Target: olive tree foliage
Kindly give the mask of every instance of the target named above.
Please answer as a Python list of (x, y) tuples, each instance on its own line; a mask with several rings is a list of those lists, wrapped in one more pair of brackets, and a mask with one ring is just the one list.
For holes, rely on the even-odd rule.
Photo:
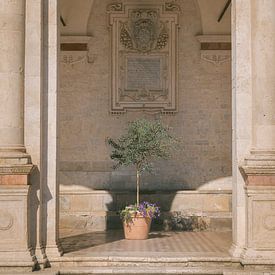
[(140, 176), (144, 171), (153, 172), (152, 160), (168, 159), (170, 157), (176, 141), (170, 134), (169, 128), (165, 126), (159, 121), (151, 121), (144, 119), (139, 119), (129, 123), (126, 133), (116, 140), (108, 137), (108, 142), (112, 148), (111, 159), (116, 162), (114, 168), (117, 168), (121, 166), (134, 166), (136, 170), (137, 188), (137, 205), (139, 205), (139, 196)]

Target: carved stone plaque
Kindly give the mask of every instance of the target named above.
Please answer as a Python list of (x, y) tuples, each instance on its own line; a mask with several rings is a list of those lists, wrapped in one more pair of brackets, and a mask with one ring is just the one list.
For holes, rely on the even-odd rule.
[(111, 113), (116, 114), (124, 113), (128, 110), (139, 110), (151, 112), (173, 113), (177, 111), (177, 45), (178, 17), (179, 7), (173, 3), (158, 4), (142, 1), (126, 4), (118, 3), (113, 3), (107, 7), (109, 15), (111, 30), (112, 59), (111, 66)]

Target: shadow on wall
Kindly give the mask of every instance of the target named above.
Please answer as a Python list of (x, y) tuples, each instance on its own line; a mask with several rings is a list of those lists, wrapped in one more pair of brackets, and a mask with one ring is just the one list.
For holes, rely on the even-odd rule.
[[(231, 229), (231, 177), (226, 178), (221, 178), (197, 190), (141, 190), (141, 201), (147, 201), (157, 203), (161, 208), (161, 217), (153, 222), (152, 229), (168, 231), (173, 230), (187, 231), (208, 230), (225, 230), (227, 231)], [(118, 211), (125, 207), (126, 205), (135, 203), (136, 199), (136, 193), (134, 189), (118, 190), (87, 190), (85, 187), (85, 191), (73, 190), (63, 191), (60, 196), (61, 214), (60, 228), (62, 237), (67, 236), (91, 232), (92, 231), (103, 231), (113, 229), (122, 229), (122, 224), (119, 217)], [(218, 182), (229, 182), (227, 188), (222, 189)], [(135, 187), (135, 183), (131, 186)]]
[[(76, 251), (83, 248), (94, 247), (99, 246), (103, 244), (115, 242), (124, 238), (122, 231), (122, 224), (117, 211), (125, 207), (125, 205), (134, 203), (136, 199), (136, 195), (135, 191), (122, 191), (92, 190), (91, 192), (64, 194), (61, 195), (61, 242), (65, 253)], [(207, 230), (214, 231), (231, 231), (231, 190), (210, 190), (206, 188), (201, 190), (155, 191), (141, 191), (141, 201), (146, 201), (157, 202), (161, 209), (161, 217), (152, 223), (152, 231), (203, 231)], [(78, 209), (74, 213), (70, 205), (77, 205)], [(63, 228), (66, 222), (68, 223), (68, 228)], [(106, 234), (106, 230), (111, 230), (111, 232)], [(67, 205), (68, 209), (64, 209), (64, 205)], [(68, 220), (63, 220), (66, 215)], [(223, 181), (226, 179), (219, 179), (219, 180)], [(227, 180), (231, 180), (230, 176)], [(166, 233), (161, 233), (160, 236)]]

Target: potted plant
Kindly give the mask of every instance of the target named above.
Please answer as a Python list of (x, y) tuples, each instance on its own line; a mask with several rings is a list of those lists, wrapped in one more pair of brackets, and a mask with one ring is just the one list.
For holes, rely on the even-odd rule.
[(116, 140), (108, 137), (108, 142), (112, 148), (111, 159), (116, 162), (114, 168), (118, 168), (120, 166), (134, 166), (136, 171), (136, 203), (125, 207), (125, 209), (121, 211), (121, 217), (123, 221), (124, 232), (126, 239), (144, 239), (148, 238), (152, 218), (159, 216), (159, 207), (155, 204), (144, 202), (140, 203), (140, 192), (141, 176), (145, 171), (152, 172), (153, 170), (152, 161), (159, 159), (167, 159), (170, 155), (171, 149), (175, 139), (170, 135), (168, 127), (163, 126), (160, 121), (151, 121), (144, 119), (139, 119), (128, 124), (127, 133)]

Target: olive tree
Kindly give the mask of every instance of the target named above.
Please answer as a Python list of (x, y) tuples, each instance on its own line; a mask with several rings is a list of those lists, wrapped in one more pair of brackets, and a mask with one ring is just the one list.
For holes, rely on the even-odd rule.
[(139, 201), (140, 180), (141, 174), (146, 171), (151, 172), (153, 171), (152, 161), (160, 159), (168, 159), (170, 156), (176, 140), (169, 134), (169, 128), (164, 126), (160, 121), (151, 121), (144, 119), (139, 119), (129, 123), (126, 133), (116, 140), (108, 137), (108, 142), (112, 148), (111, 159), (116, 162), (114, 168), (117, 168), (121, 166), (134, 166), (136, 171), (136, 201), (138, 207), (140, 200)]

